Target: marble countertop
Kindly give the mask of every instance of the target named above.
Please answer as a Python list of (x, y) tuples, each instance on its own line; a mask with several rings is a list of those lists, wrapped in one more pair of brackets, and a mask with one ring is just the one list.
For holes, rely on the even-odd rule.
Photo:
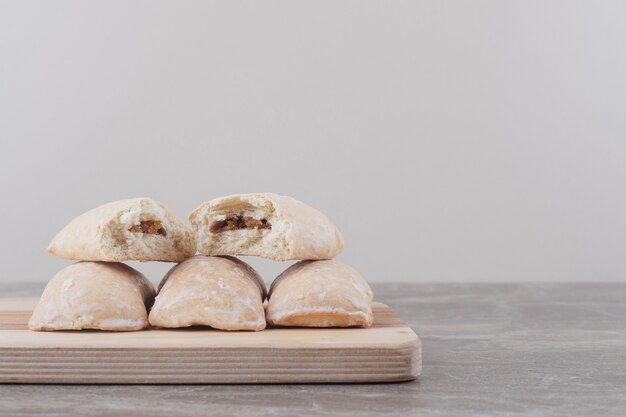
[[(373, 285), (377, 300), (388, 304), (417, 332), (423, 342), (423, 374), (416, 382), (349, 385), (218, 385), (156, 386), (0, 385), (0, 416), (26, 416), (42, 414), (54, 416), (80, 415), (135, 416), (327, 416), (510, 416), (626, 416), (626, 284), (383, 284)], [(0, 296), (35, 296), (40, 294), (43, 284), (0, 284)]]

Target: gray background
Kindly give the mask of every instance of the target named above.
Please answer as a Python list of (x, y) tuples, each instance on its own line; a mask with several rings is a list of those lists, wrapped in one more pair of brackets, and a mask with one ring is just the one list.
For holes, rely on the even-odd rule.
[[(229, 193), (268, 191), (292, 195), (329, 214), (345, 234), (347, 246), (340, 258), (358, 268), (369, 281), (625, 281), (626, 195), (624, 187), (626, 144), (626, 2), (616, 1), (258, 1), (240, 2), (143, 1), (69, 2), (0, 1), (0, 183), (2, 191), (0, 256), (2, 281), (45, 281), (67, 263), (43, 252), (51, 237), (74, 216), (106, 201), (146, 195), (164, 202), (183, 218), (202, 201)], [(253, 259), (268, 282), (287, 265)], [(170, 264), (146, 264), (139, 267), (156, 282)]]

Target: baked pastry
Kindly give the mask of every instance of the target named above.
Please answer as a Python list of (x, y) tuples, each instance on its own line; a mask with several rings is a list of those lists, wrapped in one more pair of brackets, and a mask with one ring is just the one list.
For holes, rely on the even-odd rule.
[(367, 283), (358, 272), (349, 266), (336, 260), (325, 261), (302, 261), (293, 265), (280, 274), (271, 285), (266, 312), (266, 318), (268, 323), (279, 326), (319, 327), (370, 327), (373, 321), (372, 304), (373, 294)]
[(266, 294), (265, 285), (255, 270), (242, 261), (232, 257), (216, 257), (194, 256), (173, 267), (165, 276), (160, 284), (159, 291), (149, 317), (150, 325), (173, 328), (204, 325), (223, 330), (263, 330), (266, 326), (263, 305)]
[(47, 250), (51, 253), (65, 259), (97, 261), (163, 261), (178, 262), (195, 254), (195, 244), (192, 230), (172, 213), (166, 206), (148, 198), (135, 198), (108, 203), (87, 212), (74, 219), (55, 236)]
[(202, 204), (188, 215), (195, 233), (198, 253), (205, 255), (229, 255), (258, 256), (274, 260), (331, 259), (343, 250), (343, 236), (328, 217), (309, 206), (293, 198), (269, 193), (232, 195), (211, 200)]
[(148, 325), (147, 310), (152, 303), (155, 295), (154, 287), (140, 272), (122, 263), (96, 262), (77, 262), (59, 271), (48, 283), (29, 321), (29, 329), (34, 330), (68, 330), (95, 329), (115, 331), (132, 331), (144, 329)]

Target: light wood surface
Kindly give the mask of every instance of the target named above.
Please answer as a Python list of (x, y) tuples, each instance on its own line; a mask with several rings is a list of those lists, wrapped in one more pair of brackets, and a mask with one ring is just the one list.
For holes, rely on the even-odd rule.
[[(253, 417), (264, 415), (275, 417), (359, 417), (402, 416), (437, 417), (457, 416), (472, 417), (505, 416), (561, 417), (626, 416), (626, 374), (624, 365), (626, 348), (626, 284), (589, 283), (569, 284), (413, 284), (387, 282), (371, 284), (377, 299), (391, 306), (421, 338), (424, 360), (423, 372), (417, 380), (403, 383), (359, 384), (312, 384), (290, 385), (270, 384), (230, 385), (44, 385), (0, 384), (0, 417), (65, 416), (150, 417)], [(5, 297), (41, 295), (45, 283), (0, 283), (0, 294)]]
[(227, 332), (204, 328), (161, 330), (152, 329), (136, 332), (71, 331), (53, 332), (33, 332), (27, 329), (27, 323), (37, 299), (29, 298), (0, 298), (0, 382), (25, 383), (288, 383), (353, 382), (405, 381), (414, 379), (421, 373), (421, 343), (416, 334), (386, 305), (378, 303), (374, 305), (375, 323), (370, 329), (319, 329), (273, 328), (258, 332)]

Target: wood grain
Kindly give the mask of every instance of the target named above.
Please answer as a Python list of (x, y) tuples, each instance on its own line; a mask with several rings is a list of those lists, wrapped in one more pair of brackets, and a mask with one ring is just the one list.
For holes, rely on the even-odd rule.
[(27, 329), (27, 323), (37, 299), (0, 299), (0, 383), (154, 383), (158, 384), (221, 383), (308, 383), (405, 381), (414, 379), (421, 373), (421, 343), (416, 334), (386, 305), (378, 303), (374, 305), (375, 323), (370, 329), (328, 329), (272, 328), (259, 332), (227, 332), (205, 328), (175, 329), (171, 330), (151, 329), (145, 331), (123, 333), (94, 331), (33, 332)]

